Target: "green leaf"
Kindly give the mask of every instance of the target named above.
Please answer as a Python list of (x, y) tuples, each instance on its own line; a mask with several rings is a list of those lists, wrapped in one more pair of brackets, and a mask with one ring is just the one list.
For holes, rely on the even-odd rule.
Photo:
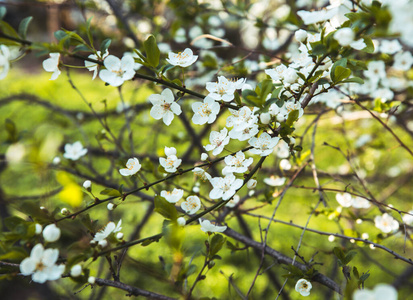
[(110, 188), (107, 188), (103, 190), (99, 193), (102, 195), (105, 195), (117, 197), (121, 197), (122, 195), (118, 190)]
[(357, 252), (353, 251), (349, 251), (345, 256), (343, 263), (347, 265), (357, 254)]
[(345, 80), (341, 81), (341, 83), (355, 83), (364, 84), (364, 80), (362, 78), (358, 77), (351, 77), (353, 78), (349, 78)]
[(7, 11), (5, 6), (0, 6), (0, 20), (3, 19), (3, 18), (5, 15)]
[(316, 42), (314, 43), (310, 43), (312, 47), (312, 49), (311, 51), (313, 55), (317, 55), (317, 56), (326, 54), (327, 50), (327, 47), (323, 44), (320, 42)]
[(345, 257), (345, 255), (342, 249), (338, 247), (334, 247), (333, 251), (335, 255), (339, 260), (344, 261)]
[(86, 33), (88, 37), (89, 41), (89, 42), (92, 47), (93, 48), (94, 48), (93, 43), (93, 37), (91, 31), (91, 22), (93, 17), (91, 17), (87, 20)]
[(337, 81), (335, 75), (335, 70), (337, 66), (347, 67), (347, 58), (342, 58), (334, 63), (331, 69), (330, 76), (333, 82), (335, 82)]
[(55, 32), (54, 33), (55, 38), (59, 41), (63, 40), (63, 39), (68, 37), (67, 33), (62, 30), (59, 30)]
[(269, 93), (273, 90), (274, 86), (272, 80), (268, 79), (265, 80), (264, 80), (260, 83), (261, 87), (261, 89), (260, 98), (263, 103), (266, 99)]
[(111, 43), (111, 39), (109, 38), (108, 38), (103, 41), (102, 42), (100, 46), (100, 50), (103, 55), (109, 47)]
[(316, 71), (314, 75), (307, 81), (310, 83), (312, 83), (318, 80), (323, 75), (324, 71), (323, 70), (320, 70)]
[(347, 78), (351, 75), (351, 71), (349, 68), (341, 67), (343, 66), (338, 66), (335, 68), (334, 75), (335, 79), (334, 80), (335, 83), (339, 82)]
[(82, 37), (76, 33), (72, 31), (70, 31), (63, 29), (64, 32), (67, 33), (68, 36), (70, 36), (70, 38), (75, 40), (83, 44), (87, 44), (86, 43)]
[(353, 274), (356, 279), (359, 279), (360, 277), (358, 270), (354, 265), (353, 270)]
[(291, 111), (288, 115), (288, 117), (286, 123), (288, 126), (292, 126), (294, 122), (298, 119), (299, 115), (299, 111), (298, 110), (295, 110)]
[(222, 248), (226, 241), (226, 237), (225, 239), (221, 234), (217, 234), (213, 236), (211, 240), (209, 252), (209, 257), (211, 258), (219, 252)]
[(74, 48), (72, 52), (77, 53), (75, 52), (84, 51), (90, 51), (90, 50), (87, 46), (83, 44), (80, 44), (78, 45)]
[(371, 38), (365, 37), (364, 40), (365, 45), (366, 43), (366, 47), (361, 50), (368, 53), (374, 53), (375, 50), (374, 45)]
[(18, 141), (18, 137), (17, 130), (15, 123), (11, 120), (10, 119), (6, 119), (5, 124), (5, 128), (8, 135), (7, 140), (7, 142), (14, 143)]
[(3, 31), (4, 34), (15, 38), (19, 38), (19, 36), (17, 32), (15, 31), (13, 27), (6, 22), (2, 20), (0, 20), (0, 31)]
[(146, 52), (147, 59), (150, 65), (155, 68), (158, 66), (160, 57), (160, 52), (158, 47), (156, 41), (155, 37), (151, 34), (144, 43), (145, 52)]
[(12, 216), (4, 219), (4, 223), (7, 228), (11, 231), (13, 231), (18, 225), (23, 224), (26, 222), (25, 220), (16, 216)]
[(166, 219), (175, 220), (177, 219), (177, 211), (174, 205), (165, 200), (164, 198), (158, 195), (154, 198), (155, 209), (154, 210), (166, 218)]
[(360, 275), (360, 281), (363, 282), (366, 280), (367, 280), (367, 279), (370, 275), (370, 273), (366, 272), (368, 273), (364, 273), (361, 277)]
[(30, 16), (25, 18), (20, 22), (18, 30), (19, 35), (24, 39), (26, 38), (27, 32), (28, 27), (33, 18), (34, 17)]

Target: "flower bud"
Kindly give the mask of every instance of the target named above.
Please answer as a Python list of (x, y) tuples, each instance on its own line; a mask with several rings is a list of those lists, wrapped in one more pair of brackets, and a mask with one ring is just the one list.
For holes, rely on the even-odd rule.
[(122, 240), (124, 236), (125, 235), (121, 232), (118, 232), (116, 236), (116, 237), (118, 240)]
[(38, 224), (35, 224), (35, 234), (38, 235), (41, 233), (43, 228), (42, 225)]
[(104, 240), (99, 241), (98, 244), (101, 248), (105, 248), (108, 244), (107, 240), (104, 239)]
[(50, 224), (45, 227), (43, 231), (43, 236), (46, 242), (53, 242), (57, 241), (60, 237), (61, 233), (60, 229), (54, 224)]
[(77, 264), (73, 266), (70, 271), (70, 276), (73, 277), (77, 277), (81, 275), (82, 271), (82, 269), (81, 265)]
[(57, 157), (57, 156), (53, 159), (52, 163), (55, 165), (58, 165), (61, 161), (60, 157)]
[(177, 220), (178, 225), (183, 227), (184, 226), (186, 225), (186, 221), (184, 217), (179, 217)]
[(68, 215), (69, 214), (69, 210), (66, 208), (62, 208), (61, 213), (63, 215)]
[(91, 189), (91, 184), (92, 184), (90, 180), (86, 180), (83, 184), (83, 186), (86, 190), (90, 191)]
[(110, 212), (111, 211), (117, 206), (112, 203), (108, 203), (107, 208)]
[(253, 179), (250, 179), (247, 183), (247, 187), (248, 189), (252, 189), (256, 187), (257, 183), (257, 180)]
[(90, 276), (88, 279), (88, 283), (90, 284), (94, 284), (95, 282), (95, 277), (94, 276)]
[(262, 124), (269, 124), (271, 120), (271, 116), (270, 113), (262, 113), (260, 116), (260, 120)]
[(204, 153), (202, 153), (201, 156), (201, 161), (204, 161), (208, 159), (208, 154)]
[(304, 43), (307, 38), (307, 32), (304, 30), (300, 29), (295, 32), (295, 37), (297, 41)]

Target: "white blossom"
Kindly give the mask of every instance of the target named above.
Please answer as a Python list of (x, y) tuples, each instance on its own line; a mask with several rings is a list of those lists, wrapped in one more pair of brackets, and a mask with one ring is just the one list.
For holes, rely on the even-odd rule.
[(393, 231), (395, 231), (399, 228), (399, 224), (393, 217), (386, 213), (385, 213), (381, 216), (376, 216), (374, 220), (375, 224), (375, 226), (383, 232), (385, 233), (389, 233)]
[(124, 236), (125, 235), (121, 232), (119, 232), (116, 234), (116, 238), (119, 240), (122, 240)]
[(168, 58), (165, 60), (172, 65), (177, 66), (183, 67), (187, 67), (193, 64), (198, 58), (198, 56), (194, 55), (193, 56), (193, 52), (190, 48), (186, 48), (183, 52), (176, 53), (170, 52), (168, 54)]
[(10, 52), (9, 48), (5, 45), (0, 45), (0, 80), (4, 79), (7, 75), (9, 71), (10, 67), (10, 61), (9, 63), (10, 56)]
[(50, 53), (50, 58), (47, 59), (43, 61), (43, 64), (42, 64), (45, 71), (53, 73), (50, 79), (51, 80), (56, 80), (61, 73), (61, 72), (58, 67), (59, 63), (60, 53)]
[(84, 180), (83, 187), (86, 189), (90, 189), (91, 188), (91, 184), (92, 184), (90, 180), (86, 180), (85, 182)]
[(221, 199), (226, 200), (230, 199), (243, 184), (243, 180), (241, 179), (236, 179), (235, 175), (231, 174), (227, 174), (224, 178), (220, 177), (215, 177), (210, 180), (211, 184), (212, 184), (213, 188), (210, 192), (209, 197), (212, 199), (218, 199), (223, 198)]
[(411, 53), (412, 52), (406, 51), (402, 52), (398, 52), (394, 57), (394, 61), (393, 68), (397, 70), (408, 71), (411, 67), (413, 63), (413, 57)]
[(269, 155), (277, 144), (280, 139), (279, 137), (271, 137), (268, 133), (264, 132), (258, 138), (254, 137), (251, 138), (248, 142), (250, 145), (254, 147), (254, 148), (250, 150), (251, 153), (260, 155), (261, 156), (265, 156)]
[(162, 118), (164, 123), (169, 126), (174, 118), (174, 114), (179, 115), (182, 113), (181, 107), (176, 102), (172, 91), (168, 88), (163, 90), (161, 94), (154, 94), (150, 95), (148, 99), (153, 105), (151, 109), (150, 114), (153, 118), (158, 120)]
[(206, 161), (208, 158), (208, 154), (206, 153), (202, 153), (201, 156), (201, 161)]
[(93, 276), (89, 276), (88, 279), (88, 283), (91, 284), (95, 284), (96, 278)]
[(307, 38), (307, 31), (303, 30), (304, 29), (300, 29), (296, 31), (294, 35), (297, 41), (304, 43)]
[(336, 199), (339, 204), (343, 207), (351, 207), (353, 203), (353, 198), (350, 193), (346, 193), (340, 194), (342, 193), (337, 193), (336, 195)]
[(46, 226), (43, 231), (43, 236), (46, 242), (53, 242), (57, 241), (60, 237), (61, 233), (61, 230), (54, 224), (50, 224)]
[(329, 10), (325, 9), (323, 9), (319, 11), (314, 11), (310, 12), (303, 10), (298, 11), (297, 13), (304, 22), (305, 25), (308, 25), (326, 21), (329, 20), (335, 16), (338, 12), (338, 7)]
[(103, 229), (96, 233), (93, 239), (93, 241), (98, 242), (100, 242), (106, 239), (111, 233), (115, 233), (120, 231), (122, 229), (121, 224), (122, 224), (122, 220), (119, 220), (118, 224), (116, 226), (114, 222), (109, 222)]
[(247, 183), (246, 185), (248, 189), (253, 189), (255, 188), (257, 184), (257, 180), (253, 179), (250, 179)]
[(263, 179), (264, 183), (270, 186), (276, 187), (274, 186), (280, 186), (284, 184), (286, 180), (286, 178), (284, 177), (276, 177), (273, 175), (272, 174), (269, 178), (265, 178)]
[[(98, 72), (99, 64), (97, 63), (86, 60), (85, 61), (85, 66), (89, 71), (93, 71), (93, 75), (92, 79), (93, 81), (96, 77)], [(102, 60), (106, 58), (109, 54), (108, 50), (107, 49), (103, 55), (102, 56), (101, 51), (97, 51), (96, 54), (92, 54), (87, 57), (90, 59), (97, 60), (102, 59)]]
[(312, 285), (311, 282), (310, 282), (305, 279), (299, 279), (296, 284), (295, 286), (295, 290), (301, 294), (303, 296), (309, 296), (310, 294), (310, 290), (312, 289)]
[(35, 226), (35, 234), (38, 235), (43, 232), (42, 231), (43, 228), (41, 224), (36, 223)]
[(240, 199), (241, 198), (237, 195), (235, 195), (224, 205), (227, 207), (233, 208), (234, 207), (239, 203)]
[(115, 207), (116, 206), (112, 203), (108, 203), (107, 205), (107, 209), (110, 211), (112, 211)]
[(103, 63), (106, 69), (100, 71), (99, 76), (103, 81), (113, 86), (117, 87), (123, 84), (124, 82), (133, 78), (135, 74), (134, 66), (135, 62), (133, 57), (129, 55), (124, 56), (120, 60), (117, 56), (109, 55), (104, 59)]
[(208, 220), (203, 220), (199, 219), (200, 224), (201, 226), (201, 230), (207, 233), (224, 232), (227, 228), (227, 226), (219, 226), (212, 223)]
[(65, 153), (62, 155), (66, 158), (72, 160), (77, 160), (81, 157), (85, 155), (89, 151), (85, 148), (83, 148), (83, 146), (80, 141), (78, 141), (72, 144), (66, 144), (64, 148), (65, 149)]
[(184, 190), (175, 188), (171, 191), (164, 191), (166, 190), (161, 191), (160, 196), (164, 198), (165, 198), (165, 200), (171, 203), (175, 203), (179, 201), (183, 196), (184, 192)]
[(212, 155), (217, 155), (221, 153), (226, 145), (228, 144), (230, 140), (230, 136), (227, 136), (228, 132), (227, 128), (223, 128), (220, 132), (215, 131), (211, 131), (209, 139), (210, 143), (204, 147), (206, 151), (212, 151), (213, 149)]
[(179, 227), (180, 226), (182, 227), (186, 225), (186, 221), (184, 217), (180, 217), (177, 219), (177, 223)]
[(39, 283), (43, 283), (49, 280), (56, 280), (60, 278), (63, 273), (65, 269), (65, 265), (55, 265), (59, 255), (58, 249), (44, 249), (42, 244), (36, 244), (31, 251), (30, 257), (25, 258), (20, 265), (20, 271), (24, 276), (32, 275), (32, 281)]
[(245, 79), (239, 79), (238, 81), (234, 82), (228, 80), (228, 79), (223, 76), (219, 76), (218, 78), (218, 82), (207, 82), (206, 84), (206, 88), (209, 92), (208, 96), (215, 100), (222, 100), (226, 102), (231, 102), (234, 98), (234, 93), (237, 89), (241, 89), (244, 83), (245, 83)]
[(355, 35), (354, 31), (350, 28), (349, 27), (345, 27), (345, 28), (338, 29), (334, 34), (334, 39), (336, 39), (340, 46), (348, 46), (354, 41)]
[(218, 113), (219, 113), (220, 109), (220, 105), (215, 100), (208, 96), (206, 97), (205, 97), (203, 102), (196, 102), (192, 104), (192, 109), (195, 114), (193, 115), (192, 120), (193, 123), (198, 125), (202, 125), (206, 123), (210, 124), (214, 122)]
[(234, 156), (228, 155), (224, 160), (227, 166), (226, 165), (222, 171), (223, 174), (234, 173), (245, 173), (248, 169), (248, 168), (253, 162), (253, 158), (249, 158), (247, 159), (246, 160), (245, 155), (242, 151), (238, 151)]
[(371, 205), (371, 203), (367, 200), (365, 198), (359, 197), (354, 197), (353, 200), (352, 206), (355, 208), (359, 209), (364, 208), (369, 208)]
[(122, 176), (130, 176), (136, 174), (141, 168), (141, 164), (140, 164), (138, 159), (136, 158), (129, 158), (126, 164), (126, 168), (120, 169), (119, 172)]
[(283, 159), (281, 160), (279, 165), (282, 170), (289, 170), (293, 167), (292, 166), (289, 160), (287, 159)]
[(381, 41), (380, 47), (380, 51), (387, 54), (392, 55), (401, 50), (402, 50), (402, 46), (397, 39), (391, 41), (389, 40), (385, 40), (385, 39)]
[(412, 224), (413, 226), (413, 210), (411, 210), (407, 213), (410, 213), (408, 214), (403, 215), (402, 219), (404, 223), (411, 226)]
[(287, 68), (285, 65), (282, 64), (272, 69), (267, 69), (266, 68), (265, 73), (270, 76), (273, 81), (278, 81), (284, 78), (285, 70), (286, 72)]
[(162, 167), (164, 167), (165, 171), (171, 173), (172, 173), (176, 172), (182, 161), (182, 159), (178, 159), (176, 155), (176, 149), (173, 147), (165, 147), (165, 153), (167, 157), (166, 159), (162, 157), (159, 158), (159, 161)]
[(391, 285), (387, 284), (379, 284), (375, 286), (373, 290), (366, 289), (360, 290), (356, 290), (353, 295), (353, 300), (397, 300), (398, 298), (398, 293), (396, 289)]
[(211, 180), (212, 176), (203, 169), (198, 167), (195, 167), (192, 171), (196, 176), (201, 177), (199, 178), (203, 181)]
[(194, 196), (191, 196), (187, 197), (185, 201), (181, 203), (181, 208), (188, 214), (195, 214), (201, 207), (201, 202), (199, 198), (199, 197), (192, 195)]

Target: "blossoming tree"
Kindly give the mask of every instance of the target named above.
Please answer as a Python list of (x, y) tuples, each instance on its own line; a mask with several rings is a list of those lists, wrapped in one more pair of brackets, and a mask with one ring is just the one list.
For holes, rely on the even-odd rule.
[[(2, 224), (0, 259), (1, 277), (28, 289), (44, 283), (54, 297), (68, 290), (80, 298), (101, 299), (104, 293), (117, 300), (124, 294), (157, 299), (299, 299), (310, 295), (320, 299), (407, 299), (411, 293), (413, 209), (411, 199), (413, 155), (412, 78), (413, 1), (336, 1), (136, 1), (93, 0), (49, 4), (55, 9), (70, 9), (76, 30), (63, 28), (54, 32), (54, 41), (38, 42), (33, 31), (37, 20), (28, 15), (16, 24), (12, 2), (0, 3), (0, 78), (2, 83), (0, 101), (5, 129), (1, 134), (0, 199)], [(28, 76), (21, 91), (12, 87), (29, 59), (52, 80), (43, 85), (56, 87), (47, 93), (36, 91), (37, 78)]]

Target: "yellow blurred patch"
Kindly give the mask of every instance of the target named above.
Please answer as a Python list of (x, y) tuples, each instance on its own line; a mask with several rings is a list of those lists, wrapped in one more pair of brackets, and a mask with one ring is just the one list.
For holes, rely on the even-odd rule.
[(60, 200), (67, 203), (73, 207), (78, 207), (82, 204), (83, 196), (83, 192), (81, 187), (74, 181), (71, 178), (66, 172), (58, 172), (56, 176), (59, 183), (63, 186), (63, 190), (58, 194)]

